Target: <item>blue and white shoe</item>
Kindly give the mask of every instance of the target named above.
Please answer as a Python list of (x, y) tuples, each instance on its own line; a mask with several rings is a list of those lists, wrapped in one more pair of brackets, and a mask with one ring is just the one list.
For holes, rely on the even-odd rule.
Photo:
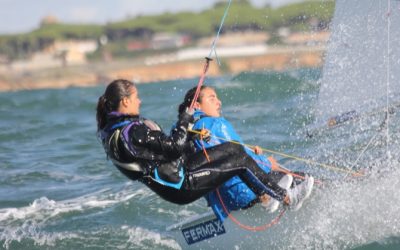
[[(278, 200), (271, 198), (267, 201), (262, 203), (261, 205), (270, 213), (271, 213), (275, 212), (278, 208), (280, 204), (280, 203)], [(278, 185), (282, 188), (286, 190), (288, 190), (292, 184), (293, 180), (293, 176), (292, 175), (286, 174), (286, 175), (282, 177), (278, 183)]]

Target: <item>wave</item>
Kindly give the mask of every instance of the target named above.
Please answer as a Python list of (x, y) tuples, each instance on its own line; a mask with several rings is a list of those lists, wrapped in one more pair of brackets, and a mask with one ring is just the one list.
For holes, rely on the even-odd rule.
[(180, 245), (176, 241), (172, 239), (166, 239), (162, 234), (150, 231), (150, 230), (139, 227), (134, 227), (124, 226), (123, 229), (126, 230), (129, 237), (126, 244), (128, 245), (132, 245), (138, 248), (143, 249), (153, 249), (159, 247), (164, 247), (170, 249), (181, 249)]
[(139, 197), (145, 194), (144, 190), (140, 189), (133, 192), (129, 189), (125, 189), (115, 193), (111, 193), (109, 189), (105, 189), (99, 191), (72, 199), (59, 201), (51, 200), (46, 197), (42, 197), (34, 200), (30, 205), (24, 207), (14, 208), (4, 208), (0, 209), (0, 241), (4, 241), (3, 245), (7, 248), (12, 241), (21, 241), (21, 239), (31, 238), (35, 243), (40, 244), (47, 242), (46, 238), (59, 238), (56, 234), (50, 237), (44, 230), (46, 226), (51, 226), (53, 220), (57, 220), (61, 217), (64, 217), (76, 213), (84, 213), (94, 209), (104, 209), (113, 205), (127, 202), (135, 197)]
[(304, 213), (299, 214), (296, 221), (295, 230), (291, 229), (288, 236), (287, 248), (302, 249), (347, 249), (360, 246), (394, 236), (400, 237), (400, 215), (398, 212), (398, 204), (400, 204), (400, 192), (398, 188), (400, 185), (400, 164), (397, 162), (390, 168), (395, 170), (385, 174), (374, 174), (366, 178), (356, 181), (347, 182), (339, 181), (329, 184), (329, 186), (316, 191), (312, 197), (311, 201), (307, 203), (307, 209), (303, 209)]

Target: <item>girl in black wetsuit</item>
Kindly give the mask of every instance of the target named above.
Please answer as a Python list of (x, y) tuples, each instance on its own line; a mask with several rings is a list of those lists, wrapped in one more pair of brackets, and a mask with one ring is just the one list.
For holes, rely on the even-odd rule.
[[(141, 103), (136, 86), (131, 81), (119, 79), (110, 83), (98, 101), (96, 119), (97, 119), (98, 133), (108, 157), (120, 171), (130, 179), (140, 181), (164, 199), (177, 204), (187, 204), (200, 198), (234, 176), (238, 176), (259, 196), (278, 192), (284, 197), (287, 204), (297, 203), (298, 198), (296, 192), (286, 191), (270, 181), (265, 172), (259, 170), (258, 166), (254, 160), (246, 154), (242, 146), (229, 143), (221, 144), (207, 150), (208, 155), (213, 161), (209, 162), (202, 152), (195, 153), (187, 141), (187, 129), (193, 118), (188, 112), (183, 112), (180, 116), (176, 127), (172, 131), (170, 136), (165, 135), (158, 125), (152, 121), (139, 116)], [(268, 184), (268, 189), (263, 183)], [(272, 187), (275, 192), (270, 192)]]

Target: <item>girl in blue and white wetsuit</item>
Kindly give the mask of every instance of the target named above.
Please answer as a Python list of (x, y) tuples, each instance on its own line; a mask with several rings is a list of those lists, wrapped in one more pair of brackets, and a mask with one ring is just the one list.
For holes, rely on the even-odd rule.
[[(200, 130), (205, 129), (209, 131), (211, 136), (204, 140), (192, 134), (191, 138), (197, 151), (201, 151), (205, 148), (207, 154), (209, 149), (218, 145), (222, 145), (226, 144), (232, 147), (234, 143), (227, 143), (227, 141), (234, 141), (243, 145), (243, 141), (236, 132), (231, 124), (225, 118), (221, 117), (221, 102), (218, 98), (214, 89), (208, 86), (202, 85), (198, 100), (194, 105), (196, 110), (194, 114), (195, 123), (192, 130)], [(305, 181), (294, 189), (287, 190), (278, 185), (279, 181), (285, 176), (285, 173), (275, 171), (271, 171), (271, 161), (261, 154), (261, 149), (257, 146), (255, 151), (245, 148), (246, 154), (256, 161), (258, 165), (254, 172), (259, 174), (262, 173), (268, 177), (264, 179), (264, 183), (269, 189), (268, 194), (277, 201), (282, 202), (287, 203), (288, 194), (292, 196), (292, 208), (295, 210), (299, 209), (304, 199), (308, 197), (311, 191), (313, 184), (313, 178), (306, 176)], [(219, 189), (223, 203), (229, 211), (249, 207), (260, 201), (259, 197), (253, 192), (239, 176), (234, 176), (222, 185)], [(206, 198), (217, 216), (222, 220), (227, 216), (215, 191), (207, 194)], [(193, 88), (186, 93), (185, 98), (179, 109), (180, 114), (192, 103), (196, 89), (197, 88)], [(270, 207), (271, 211), (277, 208), (278, 202), (274, 206)], [(215, 168), (220, 168), (216, 164)], [(210, 157), (212, 161), (216, 160)]]

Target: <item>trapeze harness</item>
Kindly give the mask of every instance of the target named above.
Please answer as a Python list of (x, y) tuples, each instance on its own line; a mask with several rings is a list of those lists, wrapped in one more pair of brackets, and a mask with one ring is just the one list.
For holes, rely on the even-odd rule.
[[(181, 189), (185, 178), (184, 169), (182, 164), (184, 160), (181, 156), (181, 146), (162, 132), (160, 128), (155, 122), (136, 116), (125, 116), (115, 112), (109, 116), (110, 126), (108, 126), (102, 131), (101, 136), (104, 148), (108, 157), (120, 172), (132, 180), (137, 180), (143, 183), (165, 199), (172, 202), (177, 203), (185, 202), (179, 200), (179, 197), (170, 197), (176, 194), (172, 191)], [(186, 132), (179, 128), (176, 131), (177, 141), (186, 140)]]

